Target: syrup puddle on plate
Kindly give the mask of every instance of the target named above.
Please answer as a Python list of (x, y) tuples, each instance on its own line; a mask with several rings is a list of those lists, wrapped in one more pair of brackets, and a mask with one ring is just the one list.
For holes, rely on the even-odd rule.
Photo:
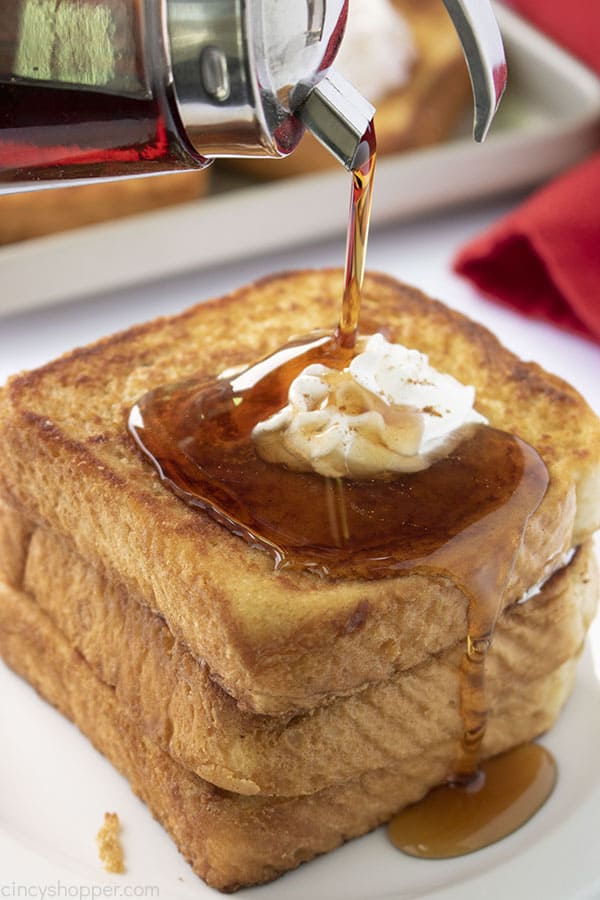
[(433, 789), (419, 802), (404, 809), (394, 817), (388, 826), (388, 837), (397, 848), (410, 855), (427, 859), (445, 859), (466, 855), (495, 843), (518, 829), (532, 817), (546, 801), (554, 789), (557, 778), (557, 765), (551, 754), (541, 745), (529, 743), (480, 763), (476, 778), (466, 786), (447, 784)]

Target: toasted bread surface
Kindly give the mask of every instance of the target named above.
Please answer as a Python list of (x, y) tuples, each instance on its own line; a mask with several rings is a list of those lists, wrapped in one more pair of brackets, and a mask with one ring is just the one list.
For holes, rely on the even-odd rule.
[[(463, 642), (413, 668), (355, 694), (290, 720), (241, 713), (234, 700), (214, 683), (205, 664), (199, 663), (171, 634), (163, 620), (141, 604), (105, 572), (82, 561), (65, 540), (39, 527), (31, 537), (21, 588), (45, 612), (73, 646), (81, 652), (97, 676), (111, 686), (136, 727), (181, 764), (216, 785), (241, 794), (304, 795), (377, 769), (400, 766), (403, 760), (444, 736), (458, 745), (463, 730), (459, 710), (459, 670), (464, 651)], [(499, 619), (486, 668), (491, 709), (501, 708), (517, 679), (542, 677), (579, 654), (587, 628), (596, 609), (599, 577), (590, 541), (579, 550), (573, 562), (552, 577), (537, 596), (507, 609)]]
[[(310, 271), (271, 277), (177, 316), (134, 328), (12, 379), (0, 396), (0, 474), (4, 496), (27, 517), (71, 537), (80, 555), (113, 571), (125, 588), (165, 618), (173, 636), (209, 666), (212, 674), (247, 710), (278, 715), (310, 707), (411, 667), (463, 639), (466, 633), (466, 598), (448, 579), (412, 575), (372, 581), (320, 579), (309, 573), (290, 571), (274, 572), (270, 557), (234, 536), (201, 511), (192, 510), (167, 491), (134, 446), (125, 428), (129, 408), (147, 389), (197, 373), (212, 374), (266, 355), (293, 335), (335, 325), (342, 288), (341, 271)], [(515, 433), (538, 449), (548, 468), (551, 482), (543, 502), (530, 520), (502, 605), (512, 603), (558, 563), (561, 553), (585, 539), (600, 523), (600, 427), (596, 417), (574, 389), (534, 364), (522, 362), (502, 347), (488, 331), (418, 292), (381, 275), (370, 275), (366, 279), (363, 324), (366, 332), (384, 326), (389, 338), (428, 353), (434, 366), (477, 388), (477, 408), (497, 427)]]
[[(376, 107), (375, 125), (377, 137), (377, 151), (379, 155), (398, 153), (439, 143), (450, 135), (468, 104), (470, 85), (463, 52), (455, 30), (440, 0), (394, 0), (394, 4), (403, 15), (412, 33), (417, 55), (417, 59), (408, 84), (373, 102)], [(339, 167), (339, 162), (308, 132), (293, 153), (283, 160), (269, 160), (254, 158), (235, 158), (222, 161), (229, 167), (261, 179), (272, 179), (309, 174), (317, 171)]]
[[(0, 583), (0, 653), (15, 671), (27, 679), (44, 698), (73, 720), (99, 750), (128, 778), (132, 787), (168, 831), (197, 874), (219, 890), (231, 891), (245, 885), (262, 883), (388, 820), (395, 811), (419, 798), (445, 777), (448, 757), (455, 743), (442, 736), (425, 751), (404, 759), (401, 768), (371, 772), (362, 777), (304, 797), (282, 798), (244, 797), (218, 789), (185, 769), (135, 728), (114, 691), (97, 678), (83, 658), (28, 596)], [(572, 686), (576, 664), (572, 659), (540, 678), (515, 679), (512, 691), (503, 695), (499, 708), (492, 711), (487, 744), (489, 753), (497, 753), (528, 740), (550, 727)]]
[(25, 569), (31, 537), (36, 526), (24, 517), (16, 510), (8, 506), (0, 500), (0, 578), (7, 584), (20, 589), (24, 584)]

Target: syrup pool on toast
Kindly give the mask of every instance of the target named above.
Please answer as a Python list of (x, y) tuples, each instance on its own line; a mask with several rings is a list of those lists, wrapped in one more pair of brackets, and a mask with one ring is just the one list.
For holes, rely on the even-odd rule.
[[(344, 292), (340, 322), (335, 332), (317, 332), (294, 340), (265, 359), (233, 375), (207, 380), (193, 379), (160, 387), (146, 394), (131, 411), (130, 430), (139, 447), (156, 468), (165, 485), (192, 506), (203, 509), (250, 544), (270, 552), (276, 568), (293, 567), (312, 571), (324, 577), (372, 579), (415, 573), (450, 579), (466, 595), (468, 636), (459, 682), (463, 732), (447, 785), (433, 791), (419, 803), (399, 813), (390, 826), (391, 840), (407, 853), (427, 857), (458, 856), (498, 840), (528, 820), (551, 793), (556, 775), (554, 762), (544, 749), (532, 744), (482, 764), (481, 749), (486, 726), (485, 665), (503, 595), (530, 518), (544, 497), (548, 482), (547, 469), (536, 451), (515, 436), (484, 425), (471, 425), (455, 448), (423, 470), (387, 478), (351, 479), (297, 471), (263, 460), (255, 448), (253, 429), (285, 406), (291, 382), (310, 364), (317, 363), (341, 372), (359, 352), (358, 328), (375, 162), (375, 139), (372, 125), (363, 138), (362, 157), (353, 172)], [(498, 790), (498, 785), (512, 785), (512, 791)]]

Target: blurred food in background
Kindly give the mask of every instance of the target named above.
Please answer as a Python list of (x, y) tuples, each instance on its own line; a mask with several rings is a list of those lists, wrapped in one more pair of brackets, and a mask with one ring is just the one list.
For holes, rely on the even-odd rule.
[[(378, 109), (375, 119), (378, 154), (390, 154), (438, 143), (449, 136), (471, 102), (470, 84), (462, 50), (454, 28), (441, 0), (350, 0), (348, 25), (335, 65)], [(310, 134), (306, 134), (298, 148), (285, 160), (241, 159), (221, 160), (219, 165), (262, 179), (278, 178), (309, 173), (320, 169), (333, 168), (339, 164)]]
[(207, 193), (210, 179), (207, 170), (174, 173), (160, 176), (137, 178), (33, 191), (0, 196), (0, 246), (141, 213), (194, 200)]

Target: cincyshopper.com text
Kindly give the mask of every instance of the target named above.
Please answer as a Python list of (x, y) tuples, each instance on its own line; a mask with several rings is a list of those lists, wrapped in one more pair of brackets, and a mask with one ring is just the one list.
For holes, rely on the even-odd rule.
[(26, 900), (100, 900), (104, 898), (122, 899), (137, 898), (143, 900), (160, 897), (160, 889), (155, 885), (74, 884), (64, 884), (60, 881), (44, 884), (27, 884), (14, 882), (4, 883), (0, 881), (0, 900), (19, 898)]

